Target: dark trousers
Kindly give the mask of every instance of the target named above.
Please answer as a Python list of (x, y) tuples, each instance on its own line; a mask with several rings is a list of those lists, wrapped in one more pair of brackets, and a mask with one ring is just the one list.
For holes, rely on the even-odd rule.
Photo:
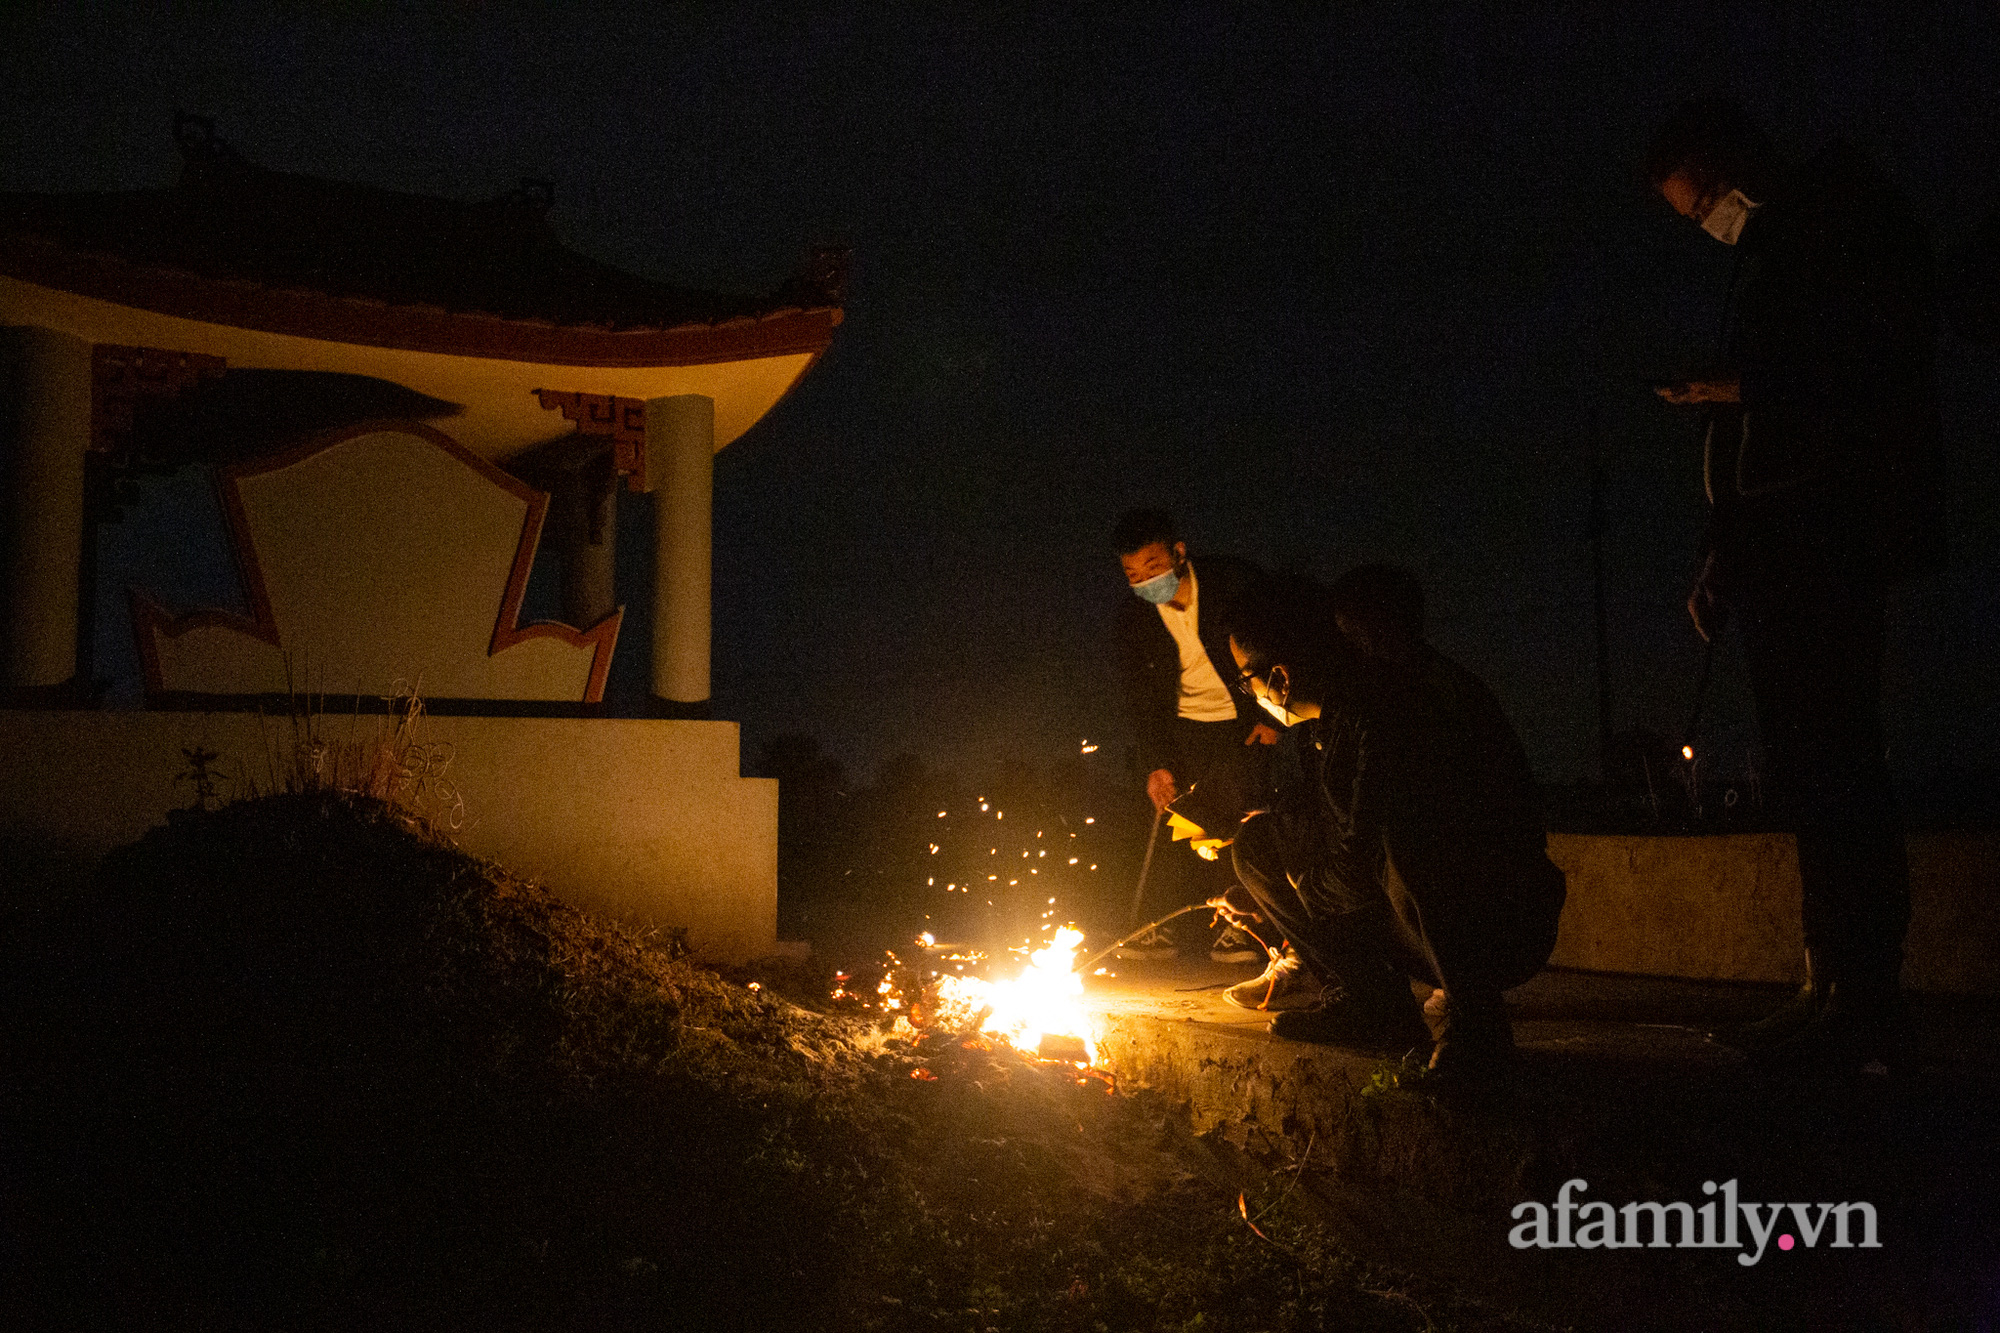
[[(1177, 788), (1184, 793), (1203, 781), (1228, 780), (1248, 785), (1243, 766), (1254, 763), (1259, 756), (1246, 753), (1245, 740), (1250, 729), (1239, 721), (1205, 722), (1176, 718), (1173, 731), (1176, 753), (1171, 768)], [(1161, 818), (1145, 899), (1153, 918), (1174, 908), (1220, 895), (1236, 882), (1227, 855), (1210, 862), (1196, 856), (1188, 842), (1172, 843), (1166, 819)]]
[(1884, 590), (1870, 580), (1814, 571), (1812, 560), (1799, 560), (1790, 570), (1738, 589), (1734, 595), (1762, 741), (1769, 758), (1769, 797), (1797, 837), (1805, 946), (1812, 952), (1816, 978), (1874, 994), (1893, 994), (1898, 983), (1911, 908), (1903, 828), (1890, 783), (1881, 711), (1885, 618)]
[(1544, 966), (1553, 949), (1564, 892), (1561, 874), (1538, 849), (1463, 842), (1414, 830), (1405, 838), (1374, 833), (1348, 851), (1331, 853), (1287, 832), (1277, 816), (1259, 816), (1243, 826), (1233, 847), (1235, 872), (1271, 928), (1288, 938), (1302, 959), (1325, 979), (1375, 995), (1412, 977), (1447, 990), (1463, 1010), (1498, 1012), (1500, 991), (1526, 981)]

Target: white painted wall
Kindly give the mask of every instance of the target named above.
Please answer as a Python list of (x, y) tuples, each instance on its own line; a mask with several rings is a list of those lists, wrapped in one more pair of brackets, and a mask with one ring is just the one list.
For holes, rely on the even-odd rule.
[(532, 558), (535, 538), (526, 488), (496, 483), (440, 433), (413, 427), (354, 434), (291, 462), (226, 475), (225, 485), (238, 497), (250, 554), (245, 571), (268, 601), (277, 643), (227, 619), (168, 633), (155, 617), (143, 615), (136, 629), (159, 668), (161, 690), (209, 694), (314, 693), (387, 696), (399, 679), (430, 697), (583, 701), (600, 647), (559, 633), (528, 638), (492, 651), (497, 633), (515, 634), (517, 609), (504, 603), (518, 557)]
[[(1805, 977), (1796, 845), (1788, 833), (1708, 836), (1549, 836), (1549, 855), (1567, 876), (1568, 894), (1552, 964), (1594, 971), (1718, 980), (1797, 983)], [(1985, 832), (1912, 833), (1908, 839), (1913, 913), (1902, 982), (1907, 989), (1940, 993), (2000, 995), (2000, 834)]]
[[(776, 781), (740, 777), (738, 726), (722, 721), (439, 717), (426, 719), (424, 736), (454, 748), (448, 774), (464, 796), (468, 823), (457, 839), (464, 849), (543, 882), (573, 905), (639, 925), (684, 926), (700, 957), (739, 963), (771, 952), (776, 932)], [(187, 768), (182, 748), (201, 745), (224, 756), (218, 767), (258, 783), (267, 783), (267, 758), (289, 748), (289, 723), (242, 713), (112, 712), (0, 710), (0, 750), (11, 757), (0, 769), (0, 836), (27, 840), (53, 855), (90, 860), (139, 837), (175, 807), (191, 804), (192, 788), (174, 779)], [(325, 717), (322, 738), (334, 743), (375, 736), (380, 717)]]

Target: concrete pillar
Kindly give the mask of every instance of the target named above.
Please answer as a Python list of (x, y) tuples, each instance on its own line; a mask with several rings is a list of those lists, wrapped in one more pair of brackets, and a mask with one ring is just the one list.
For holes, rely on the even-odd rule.
[(85, 469), (92, 419), (92, 344), (57, 331), (35, 327), (0, 328), (0, 374), (3, 378), (7, 465), (4, 497), (7, 530), (4, 559), (4, 646), (0, 651), (0, 685), (16, 689), (63, 685), (76, 675), (85, 505)]
[(711, 540), (714, 439), (714, 402), (704, 395), (683, 395), (646, 401), (646, 472), (655, 494), (655, 556), (653, 606), (652, 692), (659, 698), (682, 705), (703, 702), (710, 698)]

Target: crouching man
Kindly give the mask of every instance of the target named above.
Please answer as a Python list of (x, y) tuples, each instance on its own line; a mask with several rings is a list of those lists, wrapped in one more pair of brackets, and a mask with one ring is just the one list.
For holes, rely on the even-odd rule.
[[(1325, 634), (1310, 611), (1268, 592), (1246, 600), (1229, 627), (1238, 686), (1283, 727), (1268, 808), (1240, 824), (1232, 848), (1237, 876), (1262, 917), (1289, 939), (1303, 964), (1327, 984), (1317, 1004), (1276, 1014), (1270, 1029), (1281, 1037), (1399, 1052), (1431, 1046), (1431, 1070), (1454, 1077), (1474, 1076), (1511, 1064), (1515, 1045), (1501, 994), (1541, 970), (1552, 951), (1566, 890), (1562, 873), (1546, 857), (1545, 834), (1525, 753), (1492, 694), (1475, 678), (1418, 640), (1401, 662), (1363, 651), (1343, 636)], [(1408, 983), (1413, 977), (1445, 992), (1433, 1035)]]

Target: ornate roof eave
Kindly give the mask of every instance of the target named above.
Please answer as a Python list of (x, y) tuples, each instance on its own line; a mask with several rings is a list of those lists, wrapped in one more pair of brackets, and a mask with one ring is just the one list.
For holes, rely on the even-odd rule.
[(704, 365), (825, 351), (842, 317), (841, 307), (832, 305), (791, 307), (709, 323), (619, 328), (522, 319), (267, 285), (243, 279), (213, 277), (72, 247), (46, 238), (15, 233), (0, 248), (0, 273), (33, 284), (163, 315), (238, 328), (344, 344), (549, 365), (614, 368)]

